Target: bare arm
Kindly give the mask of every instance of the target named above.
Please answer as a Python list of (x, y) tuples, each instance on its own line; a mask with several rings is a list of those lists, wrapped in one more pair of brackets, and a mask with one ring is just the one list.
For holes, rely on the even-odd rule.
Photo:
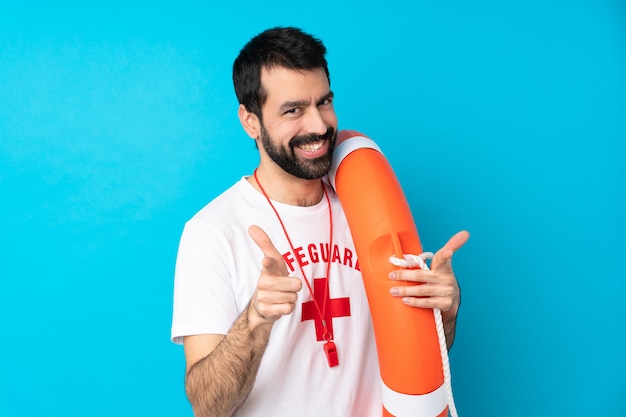
[(458, 312), (458, 304), (457, 309), (453, 314), (442, 312), (442, 318), (443, 322), (447, 348), (450, 350), (453, 344), (455, 338), (456, 332), (456, 320)]
[(185, 337), (184, 342), (187, 367), (185, 385), (187, 395), (196, 417), (221, 417), (232, 416), (247, 398), (253, 386), (274, 322), (282, 316), (293, 312), (297, 298), (297, 292), (303, 287), (300, 278), (289, 277), (283, 259), (266, 234), (259, 228), (254, 226), (249, 229), (251, 237), (264, 253), (261, 272), (256, 289), (249, 304), (236, 320), (226, 335), (213, 334), (189, 336)]
[[(231, 416), (245, 401), (251, 390), (264, 352), (267, 345), (272, 326), (272, 322), (251, 319), (250, 307), (247, 307), (235, 322), (226, 336), (218, 335), (202, 335), (186, 337), (184, 342), (187, 361), (187, 371), (185, 383), (186, 393), (192, 405), (196, 417), (212, 417)], [(212, 348), (207, 355), (198, 359), (201, 354)]]

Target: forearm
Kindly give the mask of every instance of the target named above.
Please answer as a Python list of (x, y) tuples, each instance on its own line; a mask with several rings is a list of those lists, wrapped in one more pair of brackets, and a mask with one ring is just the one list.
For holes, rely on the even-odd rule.
[(214, 417), (231, 416), (245, 401), (251, 390), (264, 352), (268, 342), (272, 324), (254, 322), (250, 317), (248, 307), (235, 322), (225, 337), (210, 354), (193, 365), (187, 373), (185, 384), (187, 395), (192, 406), (196, 417)]
[(454, 300), (451, 308), (444, 312), (442, 310), (442, 317), (447, 347), (449, 351), (453, 344), (455, 338), (456, 332), (456, 327), (458, 314), (460, 307), (461, 303), (460, 290), (458, 290), (458, 295), (455, 302)]
[(449, 318), (443, 318), (444, 331), (446, 340), (447, 348), (449, 351), (453, 344), (455, 338), (456, 330), (456, 316)]

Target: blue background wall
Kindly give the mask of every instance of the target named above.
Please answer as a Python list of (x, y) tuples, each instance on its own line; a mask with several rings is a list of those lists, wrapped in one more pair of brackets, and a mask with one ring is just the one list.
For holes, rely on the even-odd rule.
[(318, 3), (242, 2), (130, 2), (10, 2), (0, 12), (0, 416), (191, 416), (183, 391), (183, 351), (169, 342), (173, 272), (177, 245), (184, 221), (241, 175), (252, 173), (258, 152), (239, 126), (230, 78), (231, 63), (241, 46), (254, 34), (273, 25), (298, 25), (322, 38), (327, 44), (340, 127), (357, 129), (377, 139), (394, 166), (411, 203), (424, 246), (436, 250), (457, 230), (468, 229), (473, 235), (454, 260), (464, 295), (457, 340), (451, 355), (455, 397), (462, 417), (626, 415), (625, 257), (626, 165), (626, 7), (622, 1), (389, 1), (374, 4), (358, 1)]

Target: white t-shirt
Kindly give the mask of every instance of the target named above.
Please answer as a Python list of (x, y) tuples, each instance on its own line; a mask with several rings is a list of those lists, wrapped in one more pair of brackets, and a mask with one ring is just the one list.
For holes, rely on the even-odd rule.
[[(378, 363), (370, 313), (353, 242), (342, 208), (332, 188), (327, 186), (333, 217), (333, 244), (329, 283), (329, 296), (326, 309), (335, 315), (331, 321), (339, 362), (338, 367), (329, 367), (323, 347), (324, 342), (316, 332), (312, 297), (306, 285), (300, 290), (295, 311), (275, 322), (252, 391), (235, 416), (273, 416), (380, 417), (382, 408)], [(329, 238), (329, 213), (326, 199), (312, 207), (297, 207), (273, 201), (295, 248), (293, 253), (276, 215), (264, 197), (243, 178), (187, 221), (182, 235), (176, 264), (172, 340), (181, 344), (183, 336), (201, 334), (226, 334), (234, 321), (250, 301), (259, 277), (263, 254), (246, 232), (250, 225), (256, 224), (266, 232), (285, 260), (291, 276), (302, 276), (296, 260), (301, 260), (305, 274), (322, 307), (324, 291), (315, 289), (314, 279), (326, 279)], [(324, 288), (323, 281), (318, 281), (316, 286)]]

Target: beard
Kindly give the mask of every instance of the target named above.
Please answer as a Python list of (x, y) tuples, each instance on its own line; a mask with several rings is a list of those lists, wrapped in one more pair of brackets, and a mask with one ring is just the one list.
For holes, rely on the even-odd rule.
[[(288, 147), (281, 147), (274, 143), (264, 126), (261, 123), (261, 139), (262, 145), (269, 157), (280, 167), (286, 172), (298, 178), (310, 180), (314, 179), (318, 179), (328, 174), (332, 166), (332, 161), (333, 153), (336, 141), (336, 133), (334, 128), (328, 127), (326, 133), (322, 135), (303, 135), (293, 137), (290, 141)], [(299, 158), (293, 148), (311, 143), (319, 142), (321, 140), (329, 140), (328, 152), (326, 154), (314, 159)]]

